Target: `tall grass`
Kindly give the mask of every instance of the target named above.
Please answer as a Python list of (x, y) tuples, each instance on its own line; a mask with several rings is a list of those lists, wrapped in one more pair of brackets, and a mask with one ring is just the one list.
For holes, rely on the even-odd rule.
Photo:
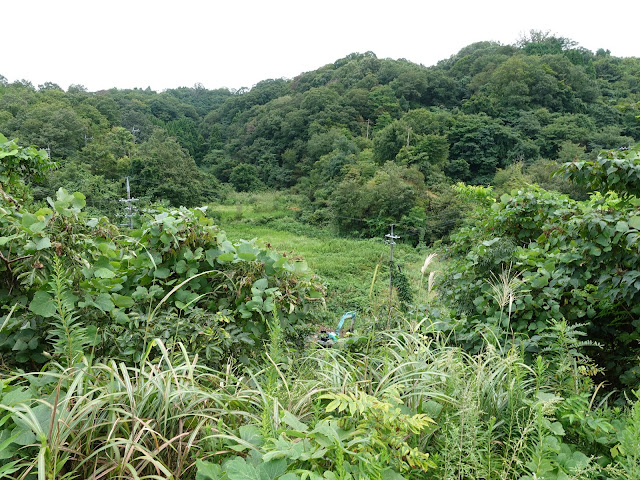
[[(516, 350), (500, 350), (488, 345), (480, 354), (470, 355), (456, 347), (450, 347), (442, 336), (396, 330), (371, 336), (368, 350), (359, 352), (331, 349), (318, 349), (301, 360), (304, 367), (300, 369), (310, 375), (328, 391), (350, 393), (361, 391), (380, 399), (396, 396), (413, 413), (430, 415), (437, 425), (422, 434), (420, 448), (431, 455), (437, 466), (429, 478), (448, 479), (501, 479), (523, 478), (531, 473), (531, 469), (541, 451), (537, 446), (548, 438), (548, 426), (553, 419), (559, 398), (544, 385), (546, 380), (525, 363), (522, 353)], [(600, 467), (592, 463), (572, 478), (589, 478)]]
[(29, 381), (55, 385), (51, 393), (43, 398), (33, 398), (13, 406), (1, 405), (16, 423), (31, 431), (36, 441), (25, 447), (25, 451), (39, 451), (32, 459), (24, 459), (18, 466), (23, 478), (31, 471), (37, 471), (39, 478), (56, 479), (76, 478), (91, 479), (110, 478), (188, 478), (192, 476), (195, 457), (203, 453), (202, 439), (207, 436), (214, 438), (226, 435), (239, 425), (257, 420), (253, 413), (254, 392), (231, 372), (219, 373), (211, 371), (189, 358), (186, 351), (168, 352), (160, 341), (155, 341), (162, 354), (154, 361), (147, 361), (137, 368), (113, 361), (91, 364), (87, 360), (70, 368), (56, 368), (40, 374), (26, 374), (12, 378), (12, 382)]
[[(85, 358), (71, 368), (53, 364), (47, 371), (14, 376), (4, 385), (41, 384), (43, 395), (0, 406), (7, 419), (32, 436), (33, 441), (17, 453), (18, 463), (6, 463), (7, 478), (28, 478), (33, 474), (45, 479), (167, 479), (195, 479), (197, 459), (218, 463), (251, 449), (256, 459), (267, 453), (281, 433), (291, 428), (281, 420), (288, 414), (311, 427), (327, 417), (325, 394), (367, 395), (382, 402), (396, 397), (410, 414), (428, 415), (436, 424), (423, 430), (412, 445), (429, 454), (436, 466), (419, 478), (456, 479), (489, 479), (536, 478), (531, 475), (550, 453), (548, 446), (549, 428), (560, 399), (547, 384), (548, 372), (527, 366), (519, 350), (500, 350), (490, 346), (475, 356), (450, 345), (439, 335), (397, 330), (371, 335), (359, 351), (351, 351), (347, 344), (337, 348), (311, 350), (300, 356), (291, 355), (283, 346), (273, 346), (265, 352), (265, 364), (239, 370), (231, 363), (221, 371), (213, 371), (203, 366), (182, 347), (169, 352), (161, 342), (153, 341), (159, 357), (145, 360), (135, 367), (114, 362), (92, 363)], [(620, 428), (620, 466), (608, 468), (613, 478), (622, 478), (623, 472), (637, 472), (637, 449), (633, 441), (639, 418), (637, 406), (632, 412), (636, 422)], [(592, 461), (565, 478), (593, 478), (599, 467)], [(246, 435), (248, 426), (260, 432), (260, 445)], [(270, 328), (276, 341), (279, 335), (275, 322)]]

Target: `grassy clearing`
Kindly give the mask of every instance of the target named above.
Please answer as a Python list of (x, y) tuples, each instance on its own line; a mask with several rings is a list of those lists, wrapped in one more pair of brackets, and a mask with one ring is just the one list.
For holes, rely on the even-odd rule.
[[(376, 301), (385, 302), (387, 298), (389, 273), (388, 265), (390, 249), (384, 239), (366, 239), (340, 238), (329, 228), (323, 228), (301, 223), (295, 219), (300, 197), (270, 192), (262, 194), (239, 195), (224, 205), (211, 205), (210, 210), (218, 220), (220, 228), (226, 232), (229, 238), (250, 240), (256, 238), (259, 245), (268, 245), (280, 252), (284, 252), (291, 257), (303, 257), (313, 271), (323, 279), (328, 288), (327, 301), (328, 309), (336, 313), (347, 309), (369, 310)], [(394, 261), (401, 265), (417, 301), (424, 299), (426, 291), (421, 286), (422, 280), (426, 286), (428, 274), (423, 278), (420, 270), (429, 251), (426, 247), (418, 248), (399, 243), (394, 248)], [(369, 297), (372, 281), (377, 270), (372, 298)], [(435, 261), (429, 270), (439, 270)]]

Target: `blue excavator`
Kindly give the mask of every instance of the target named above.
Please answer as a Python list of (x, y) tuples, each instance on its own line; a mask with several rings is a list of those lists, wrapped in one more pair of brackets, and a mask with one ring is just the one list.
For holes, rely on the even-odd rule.
[(325, 347), (330, 347), (334, 345), (340, 337), (342, 329), (346, 320), (351, 320), (350, 326), (348, 330), (352, 331), (355, 321), (356, 315), (356, 311), (349, 311), (344, 314), (341, 318), (335, 330), (336, 331), (332, 331), (322, 330), (318, 333), (317, 342), (320, 346)]

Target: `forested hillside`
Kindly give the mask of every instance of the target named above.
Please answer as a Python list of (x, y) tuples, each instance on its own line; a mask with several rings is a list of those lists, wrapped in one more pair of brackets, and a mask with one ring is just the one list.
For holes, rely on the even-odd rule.
[(454, 222), (440, 222), (436, 214), (451, 208), (449, 219), (456, 218), (450, 183), (488, 184), (499, 170), (518, 162), (543, 181), (556, 166), (548, 162), (590, 158), (602, 149), (627, 147), (640, 137), (640, 58), (615, 58), (603, 49), (593, 53), (564, 38), (533, 32), (513, 46), (489, 42), (475, 43), (430, 68), (404, 60), (380, 59), (372, 53), (354, 54), (292, 79), (264, 80), (249, 90), (208, 90), (198, 85), (157, 92), (142, 89), (89, 92), (77, 85), (65, 92), (52, 83), (34, 87), (27, 81), (0, 84), (0, 133), (47, 149), (60, 167), (34, 195), (39, 199), (51, 194), (61, 186), (86, 193), (88, 207), (113, 216), (124, 193), (124, 176), (130, 176), (134, 195), (145, 200), (192, 206), (225, 196), (225, 183), (240, 191), (292, 187), (308, 197), (302, 214), (309, 223), (333, 223), (344, 232), (379, 235), (379, 224), (393, 221), (414, 227), (426, 241), (446, 235)]

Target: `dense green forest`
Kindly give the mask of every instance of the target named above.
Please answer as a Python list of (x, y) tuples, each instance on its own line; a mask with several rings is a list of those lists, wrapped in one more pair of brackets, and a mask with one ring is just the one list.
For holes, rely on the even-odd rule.
[[(0, 479), (45, 479), (345, 480), (350, 479), (640, 479), (640, 58), (616, 58), (603, 49), (593, 53), (562, 37), (534, 31), (513, 45), (480, 41), (431, 67), (358, 53), (292, 79), (266, 80), (243, 90), (192, 88), (89, 91), (82, 87), (0, 82)], [(383, 238), (392, 223), (399, 237), (393, 262)], [(339, 335), (335, 323), (349, 309), (357, 319)], [(134, 201), (125, 203), (127, 178)]]
[[(170, 89), (159, 93), (146, 89), (87, 92), (82, 86), (71, 86), (66, 93), (53, 83), (34, 87), (26, 81), (9, 84), (0, 77), (0, 133), (49, 150), (59, 167), (33, 194), (37, 200), (51, 195), (60, 187), (85, 193), (90, 209), (113, 217), (119, 210), (117, 199), (124, 196), (124, 178), (130, 175), (134, 196), (148, 201), (166, 201), (175, 206), (196, 206), (226, 197), (228, 190), (220, 184), (231, 184), (236, 191), (292, 188), (308, 196), (300, 214), (311, 224), (334, 224), (343, 233), (376, 236), (391, 222), (410, 225), (417, 231), (415, 240), (433, 241), (449, 232), (457, 216), (449, 184), (462, 181), (468, 184), (489, 184), (497, 172), (513, 165), (526, 167), (538, 183), (557, 167), (549, 162), (592, 158), (602, 149), (628, 147), (640, 138), (639, 109), (640, 59), (614, 57), (604, 50), (593, 53), (564, 38), (534, 32), (514, 46), (482, 41), (471, 45), (433, 67), (424, 67), (405, 60), (379, 59), (372, 53), (354, 54), (290, 80), (264, 80), (249, 90), (207, 90), (199, 86)], [(437, 221), (446, 212), (447, 222)]]

